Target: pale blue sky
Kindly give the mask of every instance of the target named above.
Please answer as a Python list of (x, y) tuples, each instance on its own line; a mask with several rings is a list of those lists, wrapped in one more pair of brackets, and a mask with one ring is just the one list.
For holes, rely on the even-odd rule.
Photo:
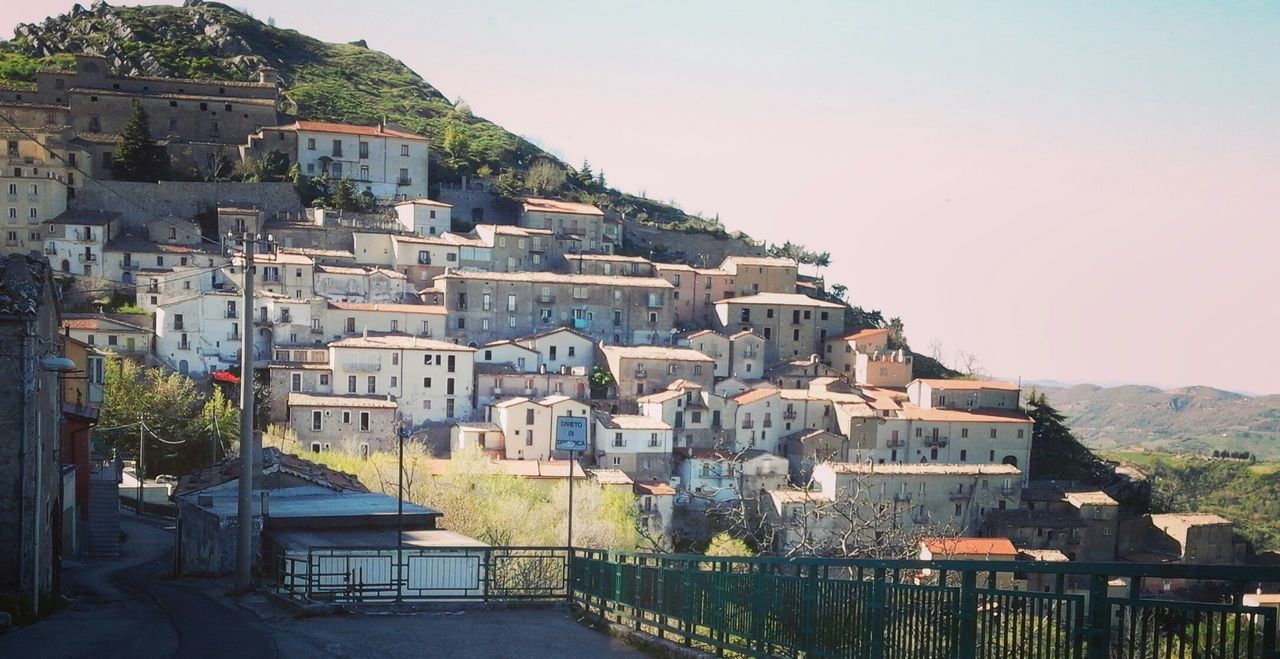
[[(233, 2), (260, 17), (329, 41), (361, 40), (404, 61), (451, 98), (464, 97), (476, 111), (577, 164), (586, 156), (617, 187), (679, 202), (686, 210), (719, 215), (728, 226), (771, 241), (795, 240), (833, 253), (828, 279), (848, 285), (853, 302), (904, 317), (913, 347), (926, 354), (935, 340), (949, 359), (964, 349), (999, 376), (1169, 385), (1202, 384), (1257, 392), (1280, 393), (1279, 296), (1280, 274), (1280, 3), (1074, 3), (480, 2), (459, 3), (305, 0)], [(3, 28), (69, 9), (71, 2), (40, 0), (0, 8)]]

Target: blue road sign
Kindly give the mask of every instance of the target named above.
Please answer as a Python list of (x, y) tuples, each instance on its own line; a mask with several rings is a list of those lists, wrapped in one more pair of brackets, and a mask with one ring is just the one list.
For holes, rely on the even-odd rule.
[(587, 450), (588, 417), (559, 416), (556, 420), (555, 450), (583, 452)]

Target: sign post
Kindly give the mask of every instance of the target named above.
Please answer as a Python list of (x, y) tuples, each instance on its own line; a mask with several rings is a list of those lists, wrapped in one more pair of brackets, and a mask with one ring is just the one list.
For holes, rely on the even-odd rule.
[(567, 545), (571, 552), (573, 545), (573, 498), (575, 454), (587, 450), (588, 417), (558, 416), (556, 421), (555, 450), (570, 451), (570, 461), (568, 475), (569, 483), (568, 498), (568, 534)]

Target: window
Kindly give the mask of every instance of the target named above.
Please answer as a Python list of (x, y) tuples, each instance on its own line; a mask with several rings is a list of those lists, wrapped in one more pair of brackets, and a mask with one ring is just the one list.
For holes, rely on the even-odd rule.
[(367, 393), (372, 394), (376, 393), (376, 376), (367, 376)]
[(347, 387), (348, 393), (353, 393), (353, 394), (357, 392), (357, 377), (353, 375), (348, 377)]
[(967, 429), (961, 429), (961, 438), (968, 438), (969, 434), (969, 430)]
[[(322, 412), (318, 410), (312, 411), (312, 430), (317, 431), (322, 430), (323, 423), (322, 416)], [(313, 452), (318, 453), (319, 451), (319, 443), (313, 443), (312, 448)]]
[(429, 389), (431, 388), (432, 384), (432, 377), (425, 377), (423, 381), (423, 387)]
[(320, 385), (325, 387), (329, 386), (330, 380), (330, 376), (327, 374), (321, 374), (319, 377), (319, 381)]
[(403, 157), (408, 157), (410, 154), (409, 145), (405, 144), (406, 145), (401, 145), (400, 150), (400, 155)]
[[(453, 395), (455, 392), (455, 378), (448, 378), (446, 381), (446, 395)], [(451, 412), (449, 416), (452, 416)]]
[(989, 437), (993, 439), (997, 438), (997, 429), (993, 428), (989, 430)]
[(308, 138), (306, 142), (306, 149), (312, 151), (316, 150), (316, 140), (313, 138)]
[(527, 409), (525, 417), (525, 425), (532, 425), (534, 422), (534, 417), (535, 413), (533, 409)]
[(366, 432), (370, 430), (370, 412), (360, 412), (360, 431), (366, 431)]
[(366, 165), (361, 165), (359, 172), (359, 180), (363, 180), (366, 181), (370, 180), (370, 168)]
[(332, 157), (342, 157), (343, 153), (342, 142), (340, 139), (332, 140)]
[(456, 356), (450, 355), (447, 359), (447, 372), (452, 373), (456, 371)]
[(695, 364), (693, 368), (693, 371), (694, 375), (702, 375), (702, 365), (700, 364)]
[(397, 181), (398, 185), (407, 185), (411, 184), (411, 180), (409, 174), (409, 170), (406, 168), (399, 168), (399, 176)]
[(345, 410), (342, 414), (342, 424), (350, 424), (351, 420), (351, 412)]
[(659, 437), (658, 433), (651, 433), (649, 441), (649, 447), (659, 447), (660, 445)]
[(300, 373), (295, 373), (291, 375), (291, 391), (296, 392), (300, 392), (302, 388), (302, 377)]
[(491, 310), (491, 295), (488, 293), (482, 293), (482, 310), (487, 311)]
[(740, 322), (750, 322), (750, 308), (742, 308), (740, 315)]
[(915, 429), (915, 437), (919, 438), (923, 436), (923, 429), (918, 427), (916, 428)]
[(1024, 437), (1024, 429), (1018, 429), (1017, 431), (1017, 435), (1016, 435), (1018, 439), (1023, 439)]
[(959, 458), (961, 462), (965, 462), (967, 459), (967, 450), (962, 449), (961, 451), (960, 449), (960, 456)]
[[(358, 146), (359, 158), (362, 159), (369, 159), (369, 143), (364, 141), (360, 141)], [(362, 172), (367, 172), (367, 167), (362, 167)]]

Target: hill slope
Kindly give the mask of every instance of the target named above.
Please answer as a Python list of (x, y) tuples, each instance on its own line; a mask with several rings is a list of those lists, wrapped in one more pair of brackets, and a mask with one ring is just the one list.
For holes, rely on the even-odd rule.
[(725, 234), (719, 222), (689, 215), (669, 205), (628, 194), (573, 176), (572, 169), (541, 148), (456, 104), (397, 59), (366, 47), (361, 41), (344, 44), (326, 43), (293, 30), (276, 28), (222, 4), (191, 0), (184, 6), (113, 7), (102, 2), (33, 24), (18, 25), (13, 39), (0, 45), (0, 79), (18, 83), (29, 82), (37, 67), (68, 65), (70, 61), (57, 55), (69, 53), (90, 53), (106, 57), (118, 74), (255, 80), (260, 69), (273, 67), (283, 79), (284, 111), (311, 119), (366, 124), (387, 120), (430, 137), (434, 146), (446, 145), (446, 134), (462, 135), (466, 151), (457, 158), (434, 158), (432, 180), (447, 181), (482, 171), (523, 173), (535, 160), (548, 159), (572, 171), (561, 194), (624, 213), (630, 218), (665, 227)]
[(1102, 388), (1090, 384), (1067, 388), (1042, 388), (1053, 405), (1068, 417), (1068, 422), (1074, 433), (1089, 447), (1101, 449), (1136, 448), (1208, 455), (1214, 450), (1248, 451), (1262, 459), (1280, 459), (1280, 395), (1249, 397), (1208, 387), (1192, 387), (1166, 390), (1142, 386)]

